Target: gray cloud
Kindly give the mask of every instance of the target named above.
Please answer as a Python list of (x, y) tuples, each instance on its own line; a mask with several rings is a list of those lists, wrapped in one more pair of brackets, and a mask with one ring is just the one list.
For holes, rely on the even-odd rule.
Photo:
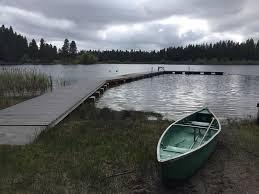
[(135, 49), (159, 49), (165, 47), (172, 46), (185, 45), (189, 43), (197, 43), (207, 41), (216, 41), (220, 39), (233, 39), (239, 41), (252, 37), (259, 38), (258, 32), (259, 12), (256, 11), (257, 4), (256, 0), (220, 0), (216, 1), (200, 0), (161, 0), (157, 1), (153, 0), (86, 0), (57, 0), (53, 1), (49, 0), (0, 0), (0, 23), (13, 26), (15, 30), (25, 34), (29, 38), (39, 38), (43, 37), (48, 41), (61, 45), (64, 38), (73, 39), (77, 41), (80, 48), (91, 49)]

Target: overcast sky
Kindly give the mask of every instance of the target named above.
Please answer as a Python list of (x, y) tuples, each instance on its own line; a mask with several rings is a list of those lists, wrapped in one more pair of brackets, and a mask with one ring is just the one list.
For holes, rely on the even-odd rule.
[(42, 37), (48, 42), (53, 43), (58, 46), (62, 45), (65, 38), (76, 41), (80, 49), (144, 49), (149, 50), (154, 49), (158, 49), (170, 46), (177, 46), (192, 43), (214, 42), (220, 40), (231, 39), (237, 41), (243, 41), (248, 38), (253, 38), (258, 39), (259, 35), (259, 21), (258, 0), (0, 0), (0, 23), (9, 26), (13, 26), (14, 30), (27, 36), (29, 40), (33, 38), (38, 40)]

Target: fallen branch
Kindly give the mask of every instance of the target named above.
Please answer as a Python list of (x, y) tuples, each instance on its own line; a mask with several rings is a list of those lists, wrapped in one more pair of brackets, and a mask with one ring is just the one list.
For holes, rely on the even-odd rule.
[(124, 175), (133, 173), (136, 171), (134, 170), (128, 170), (126, 171), (117, 173), (104, 177), (103, 179), (111, 178)]

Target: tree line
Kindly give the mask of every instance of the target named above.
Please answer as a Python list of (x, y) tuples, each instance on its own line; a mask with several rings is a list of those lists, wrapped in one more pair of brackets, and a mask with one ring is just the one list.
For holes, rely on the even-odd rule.
[(191, 44), (185, 47), (171, 47), (162, 49), (158, 51), (153, 50), (153, 51), (131, 50), (129, 51), (115, 50), (95, 51), (97, 50), (89, 51), (93, 54), (98, 57), (99, 61), (111, 61), (128, 62), (163, 62), (170, 61), (174, 62), (187, 61), (208, 60), (221, 61), (246, 61), (250, 60), (252, 61), (259, 60), (259, 41), (255, 42), (253, 39), (249, 39), (246, 41), (241, 43), (232, 41), (231, 40), (225, 41), (220, 41), (214, 44), (203, 44), (193, 45)]
[(184, 47), (182, 46), (165, 48), (157, 51), (155, 50), (150, 51), (136, 50), (82, 50), (78, 52), (76, 42), (65, 39), (63, 46), (58, 50), (56, 46), (46, 43), (43, 38), (39, 41), (39, 47), (37, 43), (34, 39), (28, 43), (27, 38), (13, 31), (12, 27), (7, 28), (3, 25), (0, 29), (0, 62), (30, 62), (34, 63), (41, 62), (48, 63), (52, 62), (73, 63), (79, 63), (86, 64), (100, 62), (117, 62), (128, 63), (135, 62), (150, 63), (155, 62), (159, 63), (187, 61), (192, 62), (205, 60), (210, 61), (222, 62), (227, 61), (259, 61), (259, 41), (255, 42), (252, 38), (242, 43), (236, 42), (230, 40), (226, 41), (220, 41), (213, 44), (191, 44)]
[(40, 39), (39, 47), (35, 39), (28, 43), (27, 38), (21, 35), (14, 32), (12, 27), (6, 28), (3, 24), (0, 28), (0, 62), (39, 62), (48, 63), (53, 62), (56, 60), (67, 61), (71, 60), (75, 58), (77, 54), (77, 49), (76, 42), (71, 40), (71, 44), (68, 39), (65, 39), (63, 47), (61, 49), (57, 49), (57, 47), (51, 44), (46, 43), (44, 39)]

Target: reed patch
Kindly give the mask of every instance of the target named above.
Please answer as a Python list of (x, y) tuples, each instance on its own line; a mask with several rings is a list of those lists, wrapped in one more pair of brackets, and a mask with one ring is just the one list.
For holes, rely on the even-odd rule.
[(49, 90), (51, 90), (53, 86), (53, 82), (51, 77), (39, 71), (33, 69), (11, 68), (4, 68), (4, 67), (0, 69), (0, 109), (4, 108), (22, 101), (42, 94)]

